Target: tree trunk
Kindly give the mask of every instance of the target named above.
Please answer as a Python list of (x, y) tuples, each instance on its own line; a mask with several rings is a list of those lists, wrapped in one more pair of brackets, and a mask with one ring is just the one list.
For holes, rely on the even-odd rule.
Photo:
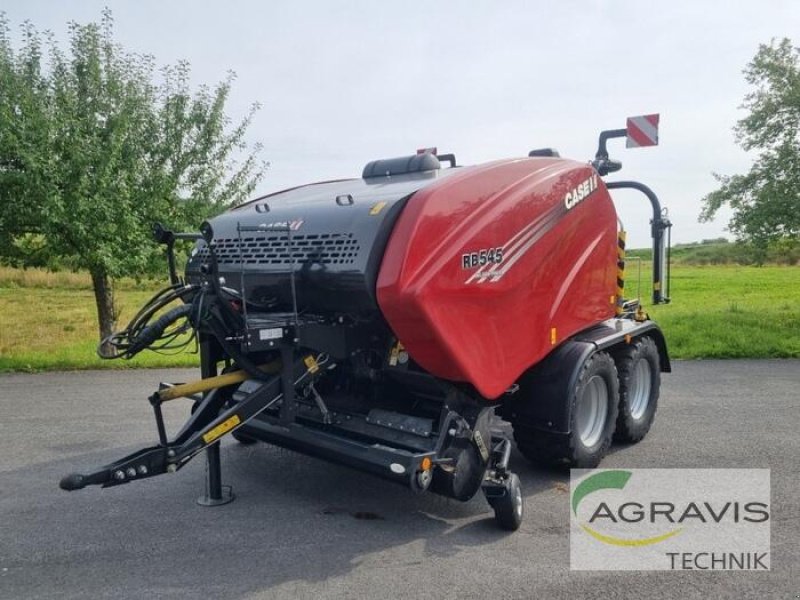
[[(114, 300), (113, 284), (110, 278), (106, 272), (102, 270), (92, 270), (91, 274), (97, 310), (100, 340), (101, 342), (113, 333), (116, 328), (118, 313)], [(114, 349), (108, 344), (103, 344), (100, 350), (105, 355), (111, 355)]]

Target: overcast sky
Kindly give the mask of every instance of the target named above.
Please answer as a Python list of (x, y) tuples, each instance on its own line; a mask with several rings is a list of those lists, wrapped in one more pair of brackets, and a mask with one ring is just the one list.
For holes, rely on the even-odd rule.
[[(263, 156), (272, 166), (258, 191), (268, 192), (311, 181), (358, 175), (368, 160), (412, 153), (418, 147), (437, 146), (441, 152), (454, 152), (461, 164), (526, 155), (529, 149), (551, 145), (570, 158), (588, 160), (594, 155), (599, 130), (624, 127), (626, 116), (661, 113), (660, 147), (626, 151), (623, 140), (610, 142), (610, 155), (623, 161), (623, 170), (608, 179), (637, 179), (652, 187), (671, 212), (674, 242), (688, 242), (725, 235), (726, 213), (710, 224), (697, 223), (701, 197), (716, 187), (712, 172), (731, 174), (747, 170), (751, 158), (735, 145), (731, 128), (742, 113), (738, 108), (747, 90), (741, 71), (762, 43), (785, 36), (800, 44), (800, 5), (799, 1), (705, 2), (580, 1), (424, 2), (185, 1), (0, 0), (14, 28), (26, 19), (66, 40), (67, 21), (98, 21), (105, 4), (114, 11), (117, 38), (127, 49), (153, 54), (161, 65), (187, 58), (196, 82), (216, 83), (231, 69), (237, 73), (229, 106), (231, 116), (242, 116), (253, 101), (263, 104), (249, 132), (250, 141), (264, 144)], [(642, 196), (619, 196), (617, 204), (629, 234), (630, 247), (649, 244), (648, 205)]]

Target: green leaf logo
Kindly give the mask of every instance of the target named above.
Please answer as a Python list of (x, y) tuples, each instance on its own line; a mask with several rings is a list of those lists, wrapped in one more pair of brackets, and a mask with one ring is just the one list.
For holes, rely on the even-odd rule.
[(632, 475), (630, 471), (616, 470), (612, 471), (603, 471), (592, 475), (583, 480), (572, 493), (572, 506), (573, 512), (577, 517), (577, 508), (582, 499), (593, 492), (604, 489), (623, 489)]

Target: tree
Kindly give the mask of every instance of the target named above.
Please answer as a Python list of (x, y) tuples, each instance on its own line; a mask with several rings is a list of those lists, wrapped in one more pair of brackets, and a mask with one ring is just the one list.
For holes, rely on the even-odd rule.
[(0, 12), (0, 258), (17, 266), (64, 264), (91, 273), (101, 340), (113, 331), (118, 315), (113, 293), (114, 278), (147, 274), (163, 259), (162, 251), (152, 240), (151, 225), (159, 220), (176, 229), (196, 229), (204, 219), (248, 198), (267, 167), (257, 158), (261, 146), (248, 147), (243, 138), (258, 106), (254, 104), (243, 120), (233, 124), (224, 112), (234, 74), (212, 88), (202, 85), (193, 93), (189, 86), (190, 67), (186, 61), (157, 70), (152, 56), (128, 52), (113, 40), (113, 15), (106, 9), (99, 24), (69, 24), (69, 51), (63, 52), (52, 34), (41, 35), (28, 21), (23, 25), (21, 48), (14, 53), (7, 17)]
[(700, 221), (709, 221), (723, 205), (728, 205), (735, 211), (728, 227), (737, 237), (763, 249), (770, 242), (796, 240), (800, 233), (800, 49), (793, 47), (789, 39), (784, 39), (777, 43), (773, 40), (770, 45), (761, 45), (757, 53), (744, 72), (747, 82), (756, 88), (746, 96), (742, 107), (750, 113), (738, 122), (734, 129), (738, 144), (747, 151), (757, 151), (758, 155), (749, 172), (743, 175), (725, 176), (714, 174), (722, 186), (704, 198)]

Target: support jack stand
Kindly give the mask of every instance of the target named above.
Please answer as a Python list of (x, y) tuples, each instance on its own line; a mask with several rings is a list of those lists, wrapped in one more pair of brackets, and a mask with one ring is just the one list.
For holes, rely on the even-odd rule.
[[(221, 468), (220, 443), (216, 441), (205, 449), (207, 461), (206, 494), (197, 499), (197, 504), (207, 507), (224, 505), (234, 501), (234, 495), (230, 486), (223, 487), (221, 479)], [(217, 363), (211, 359), (212, 354), (211, 340), (206, 336), (200, 336), (201, 362), (201, 375), (204, 379), (217, 376)]]
[(208, 507), (224, 505), (232, 502), (235, 498), (231, 486), (223, 486), (221, 482), (221, 470), (220, 447), (219, 442), (210, 445), (206, 450), (207, 463), (206, 494), (200, 497), (196, 500), (197, 504), (203, 506)]

